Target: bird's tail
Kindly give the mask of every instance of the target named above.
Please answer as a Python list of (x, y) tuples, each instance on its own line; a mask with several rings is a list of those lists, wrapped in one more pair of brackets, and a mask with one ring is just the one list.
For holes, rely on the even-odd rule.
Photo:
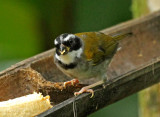
[(119, 41), (123, 39), (128, 36), (131, 36), (132, 34), (130, 31), (129, 33), (119, 34), (115, 36), (113, 36), (113, 38), (115, 41)]

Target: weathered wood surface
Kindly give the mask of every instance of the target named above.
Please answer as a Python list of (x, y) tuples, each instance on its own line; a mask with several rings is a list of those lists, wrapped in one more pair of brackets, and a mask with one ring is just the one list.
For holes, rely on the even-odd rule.
[[(75, 90), (79, 90), (82, 85), (64, 89), (61, 82), (65, 81), (70, 79), (57, 69), (53, 61), (54, 49), (48, 51), (41, 54), (28, 59), (19, 63), (0, 73), (0, 95), (0, 101), (6, 100), (12, 98), (18, 97), (33, 92), (33, 90), (42, 92), (45, 94), (50, 94), (53, 104), (58, 104), (51, 109), (39, 115), (39, 117), (46, 116), (62, 116), (69, 117), (74, 115), (81, 116), (86, 116), (91, 113), (103, 107), (113, 103), (140, 90), (159, 82), (160, 78), (160, 59), (158, 58), (160, 55), (160, 11), (155, 13), (147, 16), (140, 19), (135, 20), (124, 23), (102, 31), (104, 33), (113, 35), (119, 33), (131, 32), (134, 34), (132, 36), (125, 39), (120, 42), (121, 50), (117, 52), (113, 59), (112, 63), (109, 68), (108, 71), (109, 80), (105, 84), (95, 87), (95, 96), (92, 98), (90, 98), (90, 94), (83, 94), (77, 97), (72, 97)], [(86, 83), (93, 82), (91, 81), (83, 81)]]
[[(160, 83), (158, 83), (155, 85), (150, 87), (143, 90), (138, 93), (139, 104), (138, 108), (139, 112), (139, 117), (159, 117), (160, 115), (160, 97), (159, 99), (160, 95)], [(133, 0), (132, 8), (135, 8), (132, 11), (134, 19), (135, 18), (139, 18), (137, 17), (143, 16), (158, 10), (159, 8), (160, 10), (160, 0)], [(145, 10), (144, 8), (145, 6)], [(141, 4), (142, 3), (144, 4)]]
[(77, 115), (79, 117), (84, 117), (102, 108), (103, 107), (113, 103), (119, 100), (136, 92), (140, 90), (150, 86), (160, 81), (160, 61), (158, 60), (154, 65), (154, 72), (153, 70), (153, 66), (152, 64), (148, 64), (148, 66), (146, 66), (142, 67), (137, 70), (133, 71), (119, 77), (118, 77), (111, 81), (105, 84), (105, 89), (104, 86), (100, 86), (95, 89), (95, 94), (93, 98), (90, 98), (90, 94), (84, 94), (77, 97), (74, 97), (63, 102), (59, 104), (47, 111), (43, 113), (36, 117), (54, 117), (52, 116), (59, 117), (72, 117), (75, 115)]

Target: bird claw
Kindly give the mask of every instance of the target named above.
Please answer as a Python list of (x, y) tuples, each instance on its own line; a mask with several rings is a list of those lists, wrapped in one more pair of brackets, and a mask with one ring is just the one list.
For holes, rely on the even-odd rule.
[(89, 87), (83, 87), (79, 92), (75, 92), (74, 95), (76, 96), (81, 94), (85, 92), (91, 93), (92, 94), (90, 98), (92, 98), (94, 95), (94, 91), (93, 90), (88, 88)]
[(74, 86), (77, 84), (79, 84), (79, 80), (78, 79), (74, 79), (66, 82), (64, 82), (64, 87), (65, 89), (68, 85), (71, 86), (71, 85)]

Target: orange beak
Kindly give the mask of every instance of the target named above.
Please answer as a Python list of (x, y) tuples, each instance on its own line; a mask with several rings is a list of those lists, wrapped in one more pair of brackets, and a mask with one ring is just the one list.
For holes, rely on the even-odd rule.
[(70, 48), (62, 44), (60, 46), (60, 50), (59, 51), (61, 55), (65, 55), (64, 54), (69, 52)]

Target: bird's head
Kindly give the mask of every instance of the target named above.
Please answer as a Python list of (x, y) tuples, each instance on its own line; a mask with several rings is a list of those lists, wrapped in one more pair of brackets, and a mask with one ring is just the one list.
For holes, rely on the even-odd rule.
[(65, 55), (72, 52), (73, 51), (77, 51), (82, 48), (82, 43), (81, 39), (73, 34), (63, 33), (65, 34), (62, 34), (55, 39), (54, 42), (56, 49), (56, 54), (60, 56), (61, 55)]
[(56, 52), (55, 57), (60, 61), (65, 64), (70, 64), (76, 62), (75, 59), (76, 58), (80, 58), (82, 53), (82, 47), (83, 43), (82, 39), (77, 36), (73, 34), (64, 33), (66, 34), (62, 34), (55, 39), (54, 42), (56, 48)]

